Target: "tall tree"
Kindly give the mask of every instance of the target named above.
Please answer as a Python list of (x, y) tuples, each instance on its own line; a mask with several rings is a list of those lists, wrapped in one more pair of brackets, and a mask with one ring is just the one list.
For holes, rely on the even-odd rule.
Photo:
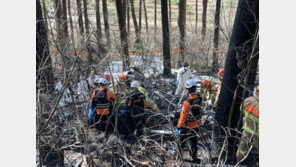
[(100, 5), (100, 0), (95, 0), (96, 12), (96, 19), (97, 33), (97, 38), (101, 38), (102, 36), (101, 25), (100, 12), (100, 8), (99, 3)]
[(207, 17), (207, 8), (208, 0), (203, 0), (203, 6), (202, 21), (202, 39), (204, 40), (206, 35), (206, 31)]
[(195, 33), (197, 33), (197, 29), (198, 17), (198, 0), (196, 0), (195, 13), (196, 14), (195, 19)]
[(72, 42), (75, 47), (74, 33), (73, 23), (71, 9), (71, 4), (70, 0), (68, 0), (68, 4), (67, 2), (68, 6), (68, 12), (70, 25), (71, 35)]
[(62, 24), (63, 26), (64, 38), (66, 39), (68, 36), (68, 27), (67, 12), (67, 5), (66, 1), (68, 0), (62, 0), (62, 6), (63, 10), (62, 15), (63, 20)]
[(126, 4), (126, 0), (116, 0), (116, 6), (118, 19), (120, 35), (121, 43), (121, 52), (123, 56), (123, 70), (126, 70), (130, 65), (129, 57), (128, 42), (128, 38), (126, 28), (126, 12), (124, 9)]
[(131, 9), (133, 21), (136, 35), (137, 41), (136, 39), (136, 43), (141, 43), (140, 35), (140, 31), (138, 26), (135, 12), (134, 4), (134, 0), (130, 0)]
[(127, 22), (128, 32), (128, 36), (130, 33), (130, 11), (129, 0), (127, 0)]
[(156, 36), (157, 22), (157, 0), (154, 0), (154, 40), (156, 40)]
[(171, 15), (172, 13), (171, 9), (172, 11), (171, 4), (171, 0), (168, 0), (169, 6), (169, 23), (171, 26), (171, 22), (173, 22), (171, 20)]
[(36, 0), (36, 90), (41, 89), (45, 92), (49, 93), (54, 91), (54, 87), (53, 76), (54, 76), (52, 68), (52, 62), (51, 58), (49, 54), (49, 49), (47, 33), (46, 29), (44, 24), (45, 24), (42, 16), (42, 12), (40, 2), (40, 0)]
[[(186, 30), (185, 32), (186, 28), (186, 0), (179, 0), (179, 12), (178, 23), (180, 35), (180, 43), (179, 41), (180, 50), (185, 50), (185, 40)], [(181, 52), (180, 55), (181, 56), (179, 60), (182, 62), (184, 62), (184, 52)], [(177, 63), (180, 64), (180, 63), (181, 62)]]
[[(228, 51), (225, 64), (225, 69), (223, 77), (219, 99), (217, 108), (216, 117), (220, 125), (224, 127), (236, 128), (239, 120), (240, 114), (240, 106), (243, 99), (241, 99), (243, 92), (241, 85), (243, 80), (238, 80), (238, 76), (243, 72), (244, 68), (241, 67), (246, 65), (252, 59), (258, 59), (259, 55), (251, 57), (251, 56), (255, 41), (255, 34), (257, 33), (259, 26), (259, 0), (239, 0), (231, 37)], [(232, 158), (235, 154), (236, 148), (235, 141), (234, 137), (228, 137), (228, 156)], [(249, 77), (247, 83), (254, 85), (255, 77)], [(234, 136), (236, 135), (233, 130), (230, 135)], [(256, 46), (255, 50), (258, 50), (258, 45), (254, 45)], [(256, 72), (256, 68), (251, 71)], [(239, 61), (240, 60), (250, 60), (248, 61)], [(253, 67), (257, 67), (256, 63)], [(247, 75), (249, 76), (255, 76), (254, 75)], [(219, 129), (217, 133), (219, 134)]]
[[(47, 32), (45, 28), (44, 21), (42, 15), (42, 11), (40, 3), (40, 0), (36, 0), (36, 91), (41, 92), (48, 95), (52, 95), (54, 91), (54, 74), (53, 74), (51, 58), (49, 54), (49, 47), (48, 43)], [(46, 165), (47, 166), (64, 166), (64, 160), (63, 151), (56, 151), (56, 149), (51, 149), (52, 147), (48, 144), (42, 140), (41, 136), (38, 136), (36, 140), (39, 152), (39, 160), (40, 166)], [(40, 127), (38, 123), (37, 124), (38, 131)], [(36, 113), (38, 117), (38, 109)]]
[(90, 32), (89, 30), (89, 26), (88, 13), (88, 7), (87, 0), (83, 0), (83, 5), (84, 9), (83, 12), (84, 14), (85, 28), (86, 37), (88, 37)]
[(44, 0), (42, 0), (43, 13), (44, 21), (44, 26), (45, 26), (47, 33), (49, 29), (48, 26), (47, 12), (47, 10), (46, 5)]
[(77, 7), (78, 19), (79, 30), (81, 37), (82, 37), (84, 33), (83, 18), (82, 13), (81, 0), (76, 0)]
[(62, 25), (63, 22), (62, 13), (63, 12), (61, 2), (58, 0), (54, 0), (54, 4), (55, 14), (56, 12), (55, 16), (56, 26), (57, 36), (59, 44), (62, 47), (64, 36)]
[(139, 0), (139, 30), (141, 33), (142, 23), (142, 0)]
[[(213, 41), (214, 45), (214, 50), (218, 50), (219, 44), (219, 37), (220, 21), (220, 12), (221, 4), (221, 0), (217, 0), (216, 3), (215, 18), (215, 22), (214, 37)], [(216, 73), (218, 70), (218, 61), (217, 52), (213, 52), (213, 56), (212, 69), (212, 73)]]
[(103, 12), (104, 24), (105, 34), (107, 41), (109, 48), (110, 46), (110, 34), (109, 30), (108, 15), (107, 0), (102, 0)]
[(145, 17), (145, 21), (146, 31), (148, 35), (148, 22), (147, 13), (146, 6), (146, 2), (147, 1), (143, 0), (143, 4)]
[(164, 76), (169, 76), (171, 73), (171, 69), (170, 52), (170, 46), (169, 31), (168, 14), (168, 5), (167, 0), (161, 0), (161, 5), (162, 23), (163, 41), (163, 72)]

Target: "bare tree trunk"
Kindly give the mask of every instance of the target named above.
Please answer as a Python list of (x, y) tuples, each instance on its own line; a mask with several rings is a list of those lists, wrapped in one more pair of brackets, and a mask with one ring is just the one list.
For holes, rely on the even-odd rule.
[(130, 33), (130, 11), (129, 0), (127, 0), (127, 22), (128, 32), (128, 36)]
[(134, 1), (132, 0), (130, 0), (131, 9), (133, 21), (135, 29), (136, 37), (137, 38), (136, 43), (141, 43), (140, 37), (140, 33), (136, 18), (134, 6)]
[(203, 0), (203, 7), (202, 22), (202, 40), (204, 40), (206, 35), (206, 30), (207, 16), (207, 6), (208, 0)]
[(101, 26), (100, 13), (100, 5), (99, 7), (100, 0), (95, 0), (96, 12), (96, 19), (97, 33), (97, 38), (99, 38), (99, 40), (102, 36)]
[(56, 25), (57, 35), (58, 33), (57, 37), (59, 42), (59, 45), (61, 45), (62, 41), (64, 38), (64, 36), (62, 26), (63, 19), (62, 18), (62, 6), (59, 0), (54, 0), (54, 8), (56, 12), (54, 13), (56, 13), (55, 17)]
[(83, 38), (82, 39), (84, 32), (83, 20), (82, 13), (81, 0), (76, 0), (77, 6), (78, 20), (79, 28), (79, 32), (81, 36), (82, 40)]
[[(180, 34), (180, 41), (179, 46), (180, 44), (180, 50), (185, 50), (185, 39), (186, 31), (185, 33), (186, 27), (186, 0), (179, 0), (179, 14), (178, 23)], [(184, 62), (184, 52), (181, 52), (180, 55), (181, 56), (179, 60), (180, 60), (178, 64), (180, 64), (180, 62)]]
[(42, 12), (40, 2), (41, 1), (37, 0), (36, 3), (36, 88), (37, 92), (40, 88), (43, 92), (48, 93), (52, 93), (54, 90), (54, 82), (53, 78), (54, 76), (52, 66), (52, 61), (50, 56), (49, 55), (49, 48), (48, 41), (47, 32), (44, 25), (45, 23), (42, 16)]
[(157, 30), (156, 32), (157, 28), (157, 0), (154, 0), (154, 40), (156, 40), (156, 36)]
[(64, 40), (66, 40), (68, 37), (68, 27), (67, 12), (67, 5), (66, 0), (62, 0), (63, 14), (62, 13), (63, 20), (62, 24), (63, 24)]
[[(219, 36), (220, 20), (220, 12), (221, 4), (221, 0), (217, 0), (216, 3), (215, 20), (215, 21), (214, 40), (213, 38), (214, 46), (214, 50), (218, 50), (219, 44)], [(217, 72), (219, 67), (218, 66), (218, 61), (217, 52), (213, 52), (213, 57), (212, 68), (212, 72), (213, 74)]]
[(105, 34), (107, 41), (108, 46), (110, 49), (110, 35), (109, 30), (108, 15), (107, 0), (102, 0), (103, 11), (104, 25), (105, 30)]
[(68, 12), (70, 25), (71, 35), (71, 39), (74, 46), (75, 46), (74, 33), (73, 23), (71, 11), (71, 4), (70, 0), (68, 0)]
[(170, 52), (170, 48), (169, 31), (168, 14), (168, 5), (167, 0), (161, 0), (161, 6), (162, 22), (163, 40), (163, 72), (164, 76), (169, 76), (171, 73), (171, 69)]
[(88, 37), (90, 31), (89, 30), (89, 26), (88, 13), (87, 6), (88, 8), (87, 4), (87, 0), (83, 0), (83, 5), (84, 9), (83, 13), (84, 11), (84, 19), (85, 23), (86, 37)]
[(197, 29), (198, 17), (198, 0), (196, 0), (196, 2), (195, 13), (196, 11), (195, 15), (196, 13), (195, 22), (195, 33), (197, 33)]
[(144, 11), (145, 17), (146, 31), (148, 35), (148, 20), (147, 15), (146, 4), (145, 0), (143, 0)]
[(126, 13), (123, 5), (126, 5), (126, 0), (116, 0), (116, 6), (118, 18), (119, 27), (121, 43), (121, 52), (123, 56), (123, 70), (126, 70), (130, 65), (129, 57), (128, 42), (128, 38), (126, 30), (126, 16), (125, 18)]
[(172, 14), (171, 9), (172, 11), (171, 6), (171, 0), (168, 0), (169, 6), (169, 24), (170, 26), (172, 21), (171, 20), (171, 12)]
[(139, 0), (139, 31), (141, 34), (142, 20), (142, 0)]
[[(226, 59), (225, 64), (225, 69), (223, 77), (219, 99), (217, 107), (216, 116), (217, 120), (221, 126), (226, 127), (233, 128), (237, 128), (238, 121), (240, 116), (240, 107), (242, 100), (243, 89), (240, 84), (246, 81), (242, 80), (238, 80), (238, 75), (241, 75), (243, 68), (249, 62), (244, 60), (250, 60), (255, 41), (256, 33), (259, 27), (259, 0), (239, 0), (236, 14), (234, 22), (232, 34)], [(227, 150), (228, 157), (234, 158), (237, 147), (234, 143), (235, 139), (234, 137), (228, 137), (228, 146), (226, 146)], [(255, 77), (252, 75), (254, 77), (247, 78), (247, 83), (251, 85), (254, 84)], [(235, 132), (231, 131), (231, 136), (236, 136)], [(260, 55), (252, 55), (254, 59)], [(259, 49), (255, 47), (255, 51)], [(257, 72), (254, 69), (253, 72)], [(217, 135), (219, 134), (219, 129)]]
[(48, 32), (49, 28), (48, 27), (47, 11), (46, 7), (45, 2), (46, 1), (42, 0), (43, 13), (44, 21), (44, 25), (47, 32)]

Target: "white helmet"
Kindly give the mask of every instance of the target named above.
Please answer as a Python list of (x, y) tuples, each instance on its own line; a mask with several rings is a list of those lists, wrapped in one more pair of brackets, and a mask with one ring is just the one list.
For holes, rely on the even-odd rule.
[(98, 83), (104, 85), (106, 85), (108, 82), (106, 78), (100, 78)]
[(98, 76), (95, 76), (94, 82), (95, 84), (99, 83), (99, 80), (102, 79)]
[(195, 86), (196, 87), (197, 86), (197, 82), (193, 79), (188, 80), (185, 84), (185, 88), (189, 89), (190, 88), (194, 87)]
[(135, 82), (134, 80), (131, 84), (131, 87), (136, 87), (134, 88), (140, 87), (140, 83), (139, 82), (135, 80)]

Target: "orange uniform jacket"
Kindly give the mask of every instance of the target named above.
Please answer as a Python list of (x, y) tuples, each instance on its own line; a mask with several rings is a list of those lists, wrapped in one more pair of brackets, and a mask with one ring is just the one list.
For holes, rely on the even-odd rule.
[[(182, 110), (180, 114), (180, 119), (179, 119), (177, 127), (180, 128), (184, 126), (186, 122), (188, 115), (191, 109), (190, 107), (190, 103), (186, 100), (187, 101), (184, 101), (182, 106)], [(198, 128), (196, 127), (201, 126), (202, 123), (201, 118), (200, 120), (192, 122), (187, 122), (187, 127), (190, 128)], [(190, 99), (196, 99), (198, 97), (197, 94), (194, 94), (188, 97)]]
[[(112, 98), (113, 101), (115, 101), (116, 98), (115, 97), (114, 93), (110, 90), (108, 88), (107, 93), (107, 101), (110, 102)], [(107, 109), (97, 109), (97, 114), (100, 115), (105, 115), (109, 114), (109, 108), (105, 108)], [(90, 102), (91, 105), (92, 103), (92, 101), (95, 95), (95, 92), (97, 91), (93, 91)], [(106, 88), (98, 88), (102, 91)]]

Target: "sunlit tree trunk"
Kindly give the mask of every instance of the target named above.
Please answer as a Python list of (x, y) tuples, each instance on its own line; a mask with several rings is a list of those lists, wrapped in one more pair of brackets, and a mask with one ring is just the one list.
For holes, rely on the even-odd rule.
[[(216, 3), (215, 20), (215, 21), (214, 40), (213, 38), (214, 46), (214, 50), (218, 50), (219, 44), (219, 36), (220, 20), (220, 12), (221, 4), (221, 0), (217, 0)], [(218, 66), (218, 59), (217, 52), (213, 52), (213, 57), (212, 68), (212, 72), (213, 74), (217, 72), (219, 67)]]
[(202, 39), (204, 40), (206, 35), (206, 31), (207, 17), (207, 8), (208, 0), (203, 0), (203, 6), (202, 21)]
[[(180, 43), (179, 41), (180, 50), (185, 50), (185, 39), (186, 31), (185, 33), (186, 29), (186, 0), (179, 0), (179, 12), (178, 23), (180, 35)], [(181, 56), (179, 60), (180, 60), (178, 64), (180, 64), (180, 62), (184, 62), (184, 52), (181, 52), (180, 55)]]

